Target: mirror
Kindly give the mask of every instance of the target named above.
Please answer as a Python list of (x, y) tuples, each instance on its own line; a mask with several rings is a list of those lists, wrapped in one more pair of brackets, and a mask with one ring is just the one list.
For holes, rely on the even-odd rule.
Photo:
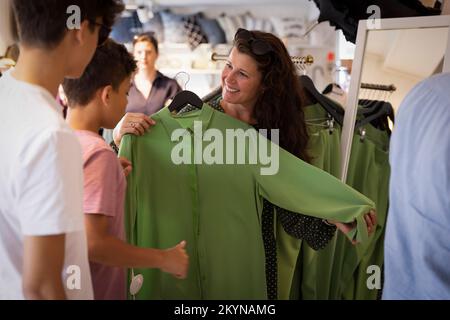
[(386, 91), (360, 88), (358, 95), (358, 99), (380, 99), (384, 98), (390, 102), (395, 110), (396, 110), (408, 92), (420, 81), (436, 73), (442, 72), (442, 67), (441, 62), (445, 54), (449, 29), (446, 27), (440, 27), (436, 28), (423, 28), (396, 30), (372, 30), (368, 32), (363, 62), (360, 84), (395, 85), (395, 91)]
[[(350, 88), (346, 108), (341, 145), (341, 180), (347, 183), (347, 178), (353, 140), (356, 136), (355, 125), (358, 116), (357, 111), (361, 104), (361, 99), (386, 101), (390, 103), (395, 113), (407, 93), (419, 82), (437, 73), (450, 71), (450, 31), (450, 16), (436, 16), (432, 17), (422, 17), (387, 19), (380, 19), (380, 29), (370, 29), (371, 23), (365, 20), (359, 23), (355, 57), (353, 63)], [(374, 85), (386, 90), (373, 90)], [(366, 89), (368, 84), (373, 89)]]

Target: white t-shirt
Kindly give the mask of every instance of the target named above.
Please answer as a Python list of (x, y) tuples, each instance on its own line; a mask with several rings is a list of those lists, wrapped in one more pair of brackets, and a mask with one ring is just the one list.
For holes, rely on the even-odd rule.
[(23, 242), (24, 236), (66, 235), (65, 252), (65, 261), (62, 275), (67, 299), (93, 299), (93, 292), (87, 252), (87, 243), (82, 210), (83, 194), (83, 178), (81, 148), (77, 139), (73, 132), (63, 120), (61, 109), (49, 92), (42, 88), (17, 80), (8, 71), (0, 80), (0, 248), (0, 299), (24, 299), (22, 288)]

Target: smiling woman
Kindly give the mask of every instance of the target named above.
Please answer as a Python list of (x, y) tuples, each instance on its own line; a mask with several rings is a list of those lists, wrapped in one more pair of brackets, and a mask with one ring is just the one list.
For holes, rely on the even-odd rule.
[(308, 140), (308, 136), (302, 106), (304, 101), (293, 64), (287, 50), (281, 40), (269, 33), (241, 29), (236, 33), (234, 45), (222, 74), (222, 99), (220, 104), (227, 114), (250, 124), (257, 124), (259, 128), (269, 129), (280, 129), (280, 146), (292, 153), (303, 160), (309, 161), (309, 157), (305, 151)]

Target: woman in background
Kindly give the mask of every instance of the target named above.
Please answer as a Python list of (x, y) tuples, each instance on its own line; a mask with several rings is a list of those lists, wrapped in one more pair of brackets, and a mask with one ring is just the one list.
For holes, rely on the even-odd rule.
[(150, 116), (163, 108), (166, 102), (174, 97), (181, 89), (176, 80), (167, 77), (158, 71), (155, 65), (159, 52), (158, 43), (156, 39), (152, 34), (147, 33), (135, 37), (133, 44), (133, 53), (138, 65), (138, 70), (134, 78), (132, 87), (129, 93), (127, 112), (136, 113), (142, 113)]
[(128, 102), (125, 116), (114, 130), (112, 135), (113, 141), (111, 145), (117, 152), (121, 139), (124, 134), (132, 134), (140, 136), (156, 123), (149, 117), (163, 108), (167, 101), (173, 98), (181, 89), (176, 80), (167, 77), (158, 71), (155, 64), (158, 57), (159, 51), (158, 42), (152, 33), (145, 33), (135, 37), (133, 44), (133, 51), (134, 57), (137, 62), (138, 70), (133, 79), (131, 88), (128, 95)]

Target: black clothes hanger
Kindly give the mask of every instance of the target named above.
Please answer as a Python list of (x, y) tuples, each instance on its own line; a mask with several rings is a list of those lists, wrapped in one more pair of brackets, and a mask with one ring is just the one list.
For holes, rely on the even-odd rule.
[(366, 115), (370, 115), (378, 111), (382, 106), (385, 102), (386, 101), (374, 100), (359, 100), (358, 104), (364, 108), (358, 108), (358, 114)]
[(390, 130), (387, 119), (389, 118), (394, 124), (395, 122), (394, 111), (392, 105), (388, 102), (380, 101), (376, 104), (377, 108), (374, 112), (365, 114), (365, 118), (357, 121), (355, 125), (355, 130), (356, 130), (370, 123), (378, 129), (386, 131), (390, 133)]
[(305, 75), (301, 75), (299, 78), (301, 85), (306, 92), (318, 103), (328, 112), (339, 125), (343, 125), (344, 112), (342, 108), (333, 101), (327, 97), (318, 92), (314, 84), (311, 79)]
[(335, 83), (331, 83), (323, 90), (322, 94), (326, 94), (330, 93), (336, 88), (342, 90), (341, 86), (339, 84)]
[(180, 92), (174, 97), (172, 102), (171, 103), (168, 107), (171, 112), (178, 112), (188, 104), (193, 106), (199, 109), (201, 109), (203, 105), (203, 101), (194, 93), (190, 91), (185, 90)]

